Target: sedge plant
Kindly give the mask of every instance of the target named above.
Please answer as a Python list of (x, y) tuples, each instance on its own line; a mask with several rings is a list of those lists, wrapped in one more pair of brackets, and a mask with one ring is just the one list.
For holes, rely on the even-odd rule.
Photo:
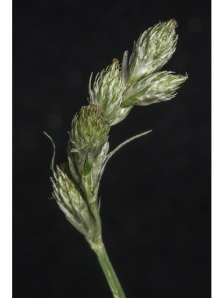
[(92, 74), (89, 81), (89, 104), (82, 107), (72, 120), (67, 147), (67, 162), (55, 167), (54, 163), (55, 151), (55, 146), (50, 136), (45, 133), (52, 141), (54, 148), (54, 153), (51, 166), (54, 175), (51, 179), (53, 187), (53, 196), (68, 221), (84, 236), (90, 247), (96, 254), (111, 290), (114, 298), (124, 298), (125, 294), (110, 262), (102, 238), (102, 225), (100, 215), (100, 204), (98, 193), (100, 181), (107, 163), (114, 153), (127, 143), (150, 132), (145, 132), (125, 141), (114, 150), (109, 152), (109, 133), (112, 126), (117, 124), (126, 118), (135, 105), (144, 106), (168, 100), (174, 97), (178, 88), (187, 79), (187, 75), (178, 75), (171, 71), (160, 70), (173, 55), (176, 48), (177, 38), (175, 31), (177, 25), (176, 20), (172, 19), (166, 22), (160, 22), (142, 33), (139, 38), (134, 44), (131, 56), (126, 50), (123, 56), (122, 65), (116, 58), (107, 68), (96, 75), (94, 82), (92, 82)]

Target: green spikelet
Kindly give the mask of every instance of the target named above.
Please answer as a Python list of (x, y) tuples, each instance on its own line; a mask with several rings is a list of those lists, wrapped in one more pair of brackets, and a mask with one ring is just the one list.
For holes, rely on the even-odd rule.
[(91, 105), (82, 107), (78, 115), (75, 116), (72, 122), (72, 128), (69, 134), (70, 135), (69, 144), (71, 151), (74, 155), (75, 163), (77, 166), (78, 171), (81, 176), (87, 176), (91, 170), (94, 161), (100, 153), (104, 144), (108, 141), (108, 134), (110, 129), (107, 117), (103, 109), (97, 105), (89, 104)]
[(99, 74), (97, 75), (94, 84), (91, 90), (91, 80), (92, 76), (90, 77), (89, 88), (90, 99), (90, 103), (102, 107), (108, 119), (109, 125), (114, 121), (122, 99), (122, 94), (124, 90), (124, 85), (120, 71), (120, 66), (118, 60), (114, 59), (112, 64), (109, 66)]
[(122, 65), (123, 69), (123, 75), (128, 85), (136, 81), (149, 74), (151, 74), (159, 70), (170, 59), (174, 52), (176, 47), (177, 40), (177, 36), (175, 33), (175, 29), (177, 26), (177, 22), (173, 19), (169, 20), (169, 21), (157, 24), (142, 33), (136, 43), (134, 43), (133, 50), (130, 57), (128, 62), (128, 54), (127, 50), (124, 54)]
[(53, 171), (54, 176), (51, 180), (53, 185), (53, 196), (57, 202), (60, 208), (64, 213), (68, 221), (80, 232), (86, 237), (92, 237), (94, 232), (93, 227), (93, 219), (87, 203), (84, 200), (82, 192), (78, 186), (74, 181), (70, 173), (68, 163), (64, 163), (59, 168), (57, 165), (57, 171)]
[(175, 97), (177, 90), (180, 86), (188, 78), (187, 73), (185, 76), (181, 75), (173, 75), (172, 72), (165, 71), (161, 72), (158, 72), (154, 74), (147, 76), (133, 84), (126, 90), (123, 97), (123, 101), (121, 105), (122, 108), (126, 108), (135, 105), (144, 106), (163, 101), (168, 100)]

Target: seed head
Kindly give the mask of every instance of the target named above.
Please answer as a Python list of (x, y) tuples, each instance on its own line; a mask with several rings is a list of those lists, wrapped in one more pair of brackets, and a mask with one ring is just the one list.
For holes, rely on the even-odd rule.
[(75, 116), (72, 122), (72, 128), (69, 134), (70, 136), (68, 147), (70, 152), (72, 154), (71, 158), (76, 166), (78, 171), (81, 176), (87, 176), (90, 172), (95, 159), (99, 156), (104, 145), (108, 139), (108, 134), (110, 129), (107, 117), (103, 109), (97, 105), (91, 104), (87, 106), (82, 107), (78, 115)]
[(83, 197), (82, 191), (80, 189), (73, 179), (70, 172), (68, 163), (64, 163), (59, 168), (57, 165), (57, 171), (53, 171), (54, 176), (51, 180), (53, 185), (53, 196), (57, 202), (60, 208), (64, 213), (68, 221), (85, 236), (90, 236), (93, 231), (92, 226), (92, 222), (91, 213), (88, 206)]
[(134, 43), (133, 50), (128, 63), (128, 52), (126, 51), (123, 58), (122, 67), (124, 68), (123, 75), (128, 85), (136, 81), (149, 74), (151, 74), (161, 69), (161, 68), (171, 57), (176, 49), (177, 37), (175, 30), (177, 26), (177, 22), (173, 19), (166, 22), (160, 22), (142, 33), (136, 43)]
[(71, 140), (73, 145), (73, 152), (77, 152), (83, 149), (93, 147), (100, 148), (108, 139), (108, 135), (110, 128), (109, 128), (107, 116), (102, 108), (94, 104), (90, 104), (90, 105), (82, 107), (78, 115), (75, 116), (72, 122), (72, 129), (70, 135)]
[(121, 107), (126, 108), (135, 105), (145, 106), (154, 103), (171, 99), (171, 98), (175, 97), (177, 90), (183, 82), (185, 82), (188, 77), (187, 75), (173, 75), (173, 72), (164, 71), (162, 72), (158, 72), (154, 74), (149, 75), (145, 77), (139, 81), (133, 84), (125, 91)]
[(107, 117), (109, 125), (114, 121), (122, 99), (122, 93), (124, 89), (124, 85), (120, 71), (120, 65), (118, 60), (114, 59), (111, 65), (110, 65), (104, 70), (100, 73), (97, 74), (95, 81), (91, 90), (91, 80), (92, 76), (90, 77), (89, 88), (90, 99), (90, 103), (94, 104), (103, 108)]

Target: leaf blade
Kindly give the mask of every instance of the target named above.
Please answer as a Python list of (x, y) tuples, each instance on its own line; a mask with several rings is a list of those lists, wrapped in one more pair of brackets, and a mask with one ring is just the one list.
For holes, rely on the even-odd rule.
[(104, 171), (106, 165), (109, 159), (122, 147), (126, 144), (130, 142), (135, 139), (145, 135), (153, 131), (151, 130), (145, 132), (135, 136), (127, 140), (122, 143), (112, 151), (108, 154), (105, 160), (101, 170), (101, 178)]
[(45, 132), (43, 133), (51, 140), (53, 147), (53, 155), (50, 168), (52, 170), (54, 170), (54, 165), (56, 150), (56, 148), (52, 138)]

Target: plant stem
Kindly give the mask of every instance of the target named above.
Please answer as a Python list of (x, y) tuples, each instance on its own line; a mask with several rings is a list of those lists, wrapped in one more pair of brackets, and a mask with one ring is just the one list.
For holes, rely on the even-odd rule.
[(121, 286), (119, 282), (112, 266), (108, 257), (106, 250), (104, 246), (101, 246), (101, 247), (94, 249), (94, 250), (98, 257), (99, 262), (101, 266), (107, 280), (111, 290), (113, 294), (114, 298), (124, 298), (126, 297)]

